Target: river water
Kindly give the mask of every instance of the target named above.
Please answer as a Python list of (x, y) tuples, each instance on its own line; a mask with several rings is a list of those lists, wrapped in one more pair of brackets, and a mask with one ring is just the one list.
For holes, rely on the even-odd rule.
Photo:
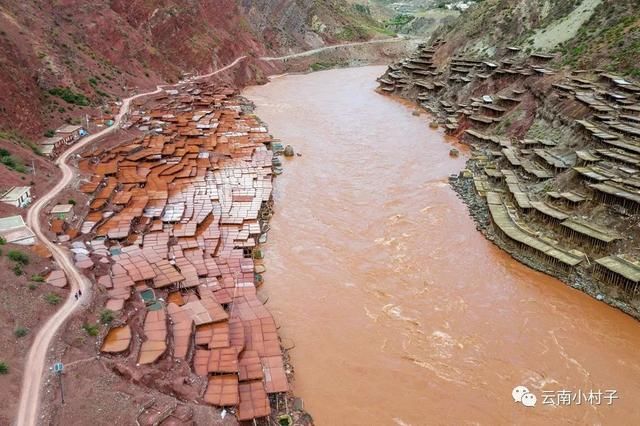
[[(294, 390), (319, 425), (534, 424), (640, 424), (640, 325), (630, 317), (517, 262), (486, 240), (475, 228), (466, 208), (447, 184), (447, 177), (464, 167), (464, 157), (453, 159), (448, 154), (453, 144), (438, 130), (430, 130), (428, 116), (415, 116), (407, 105), (374, 92), (375, 78), (384, 72), (384, 67), (366, 67), (278, 77), (266, 85), (247, 89), (245, 95), (256, 103), (257, 111), (275, 137), (293, 145), (302, 156), (284, 160), (285, 173), (275, 180), (275, 214), (265, 249), (267, 271), (263, 288), (284, 340), (296, 344), (290, 355), (295, 369)], [(517, 385), (524, 385), (538, 398), (534, 408), (513, 402), (512, 389)]]

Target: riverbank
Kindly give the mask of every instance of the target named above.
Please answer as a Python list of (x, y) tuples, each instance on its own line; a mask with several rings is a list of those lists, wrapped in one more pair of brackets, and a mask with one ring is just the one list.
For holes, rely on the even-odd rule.
[[(570, 275), (556, 268), (551, 267), (547, 264), (524, 254), (515, 246), (495, 232), (486, 200), (477, 193), (472, 176), (465, 176), (463, 172), (458, 175), (450, 178), (450, 185), (467, 206), (470, 217), (475, 221), (477, 228), (487, 239), (506, 252), (518, 261), (536, 270), (556, 278), (570, 287), (581, 291), (597, 300), (621, 311), (637, 320), (640, 320), (640, 311), (637, 307), (614, 298), (608, 295), (598, 282), (594, 280), (589, 271), (582, 268), (577, 269)], [(471, 158), (467, 163), (467, 169), (479, 169), (479, 165)]]
[[(256, 113), (268, 124), (271, 133), (303, 156), (283, 161), (284, 173), (277, 178), (273, 195), (277, 211), (270, 222), (269, 241), (265, 249), (265, 285), (261, 291), (285, 341), (291, 342), (290, 357), (295, 369), (294, 393), (303, 399), (316, 424), (401, 424), (421, 424), (432, 417), (453, 425), (471, 421), (490, 424), (509, 424), (527, 422), (601, 422), (603, 415), (618, 423), (640, 415), (632, 401), (621, 397), (612, 411), (604, 407), (540, 407), (526, 412), (510, 397), (514, 385), (522, 383), (542, 398), (543, 391), (588, 389), (615, 385), (621, 396), (639, 393), (640, 369), (635, 352), (640, 336), (636, 320), (513, 259), (479, 233), (464, 204), (450, 187), (447, 178), (465, 168), (468, 150), (429, 125), (431, 118), (426, 114), (413, 115), (415, 108), (375, 93), (375, 78), (383, 71), (383, 67), (361, 67), (279, 77), (268, 84), (247, 89), (244, 94), (256, 104)], [(453, 146), (461, 151), (458, 157), (448, 155)], [(627, 367), (611, 369), (611, 363)]]
[[(283, 149), (269, 134), (265, 125), (252, 112), (252, 106), (233, 89), (219, 82), (193, 81), (135, 102), (126, 124), (129, 136), (112, 145), (82, 146), (77, 159), (78, 178), (73, 187), (87, 196), (90, 211), (83, 212), (71, 248), (75, 266), (96, 284), (90, 308), (73, 316), (55, 343), (51, 361), (61, 361), (68, 365), (83, 365), (82, 373), (74, 368), (65, 378), (67, 404), (57, 405), (58, 381), (47, 380), (43, 412), (48, 422), (81, 422), (94, 416), (97, 410), (121, 421), (134, 418), (143, 424), (169, 419), (202, 423), (213, 414), (219, 417), (219, 424), (231, 424), (234, 413), (239, 422), (268, 417), (274, 422), (287, 415), (299, 424), (313, 424), (311, 419), (289, 390), (293, 369), (286, 361), (273, 318), (256, 292), (263, 282), (264, 256), (262, 244), (266, 239), (273, 206), (271, 192)], [(69, 239), (54, 231), (50, 236), (62, 244)], [(116, 408), (126, 402), (127, 409)]]
[[(636, 318), (640, 318), (640, 254), (639, 247), (640, 194), (635, 166), (640, 160), (636, 136), (640, 131), (626, 111), (634, 111), (639, 100), (633, 93), (613, 99), (607, 96), (616, 91), (636, 91), (635, 84), (595, 70), (559, 70), (546, 68), (551, 56), (538, 53), (527, 55), (506, 52), (494, 61), (449, 54), (447, 43), (439, 41), (431, 45), (423, 44), (408, 58), (391, 66), (379, 79), (381, 93), (400, 95), (434, 115), (434, 123), (472, 147), (472, 155), (464, 174), (454, 183), (486, 236), (523, 263), (560, 279), (571, 286)], [(617, 87), (620, 80), (627, 86)], [(483, 224), (490, 219), (491, 226)]]
[[(327, 51), (337, 51), (343, 54), (349, 50), (356, 49), (357, 51), (360, 46), (367, 46), (367, 49), (364, 49), (365, 52), (374, 52), (373, 56), (377, 56), (377, 51), (376, 46), (380, 44), (385, 44), (394, 45), (403, 40), (381, 40), (379, 41), (375, 41), (363, 43), (353, 43), (346, 46), (330, 46), (315, 50), (317, 51), (299, 54), (295, 54), (279, 58), (255, 58), (251, 59), (252, 63), (256, 61), (276, 62), (285, 61), (289, 59), (293, 59), (300, 57), (312, 58), (317, 54), (321, 54)], [(244, 68), (232, 74), (221, 75), (225, 70), (233, 68), (237, 64), (245, 62), (246, 57), (242, 56), (237, 58), (230, 64), (222, 68), (207, 75), (187, 79), (176, 86), (184, 88), (185, 86), (215, 75), (217, 84), (225, 88), (228, 84), (245, 84), (248, 82)], [(69, 234), (73, 238), (78, 237), (78, 231), (83, 234), (86, 234), (90, 230), (88, 226), (94, 227), (100, 218), (96, 216), (97, 212), (93, 211), (87, 217), (90, 223), (82, 225), (84, 229), (80, 230), (80, 223), (75, 223), (71, 226), (68, 224), (63, 224), (63, 236), (56, 232), (59, 235), (54, 235), (50, 232), (44, 231), (47, 235), (47, 237), (52, 237), (54, 240), (60, 238), (60, 242), (64, 237), (66, 242), (68, 239), (65, 234)], [(99, 133), (102, 134), (120, 126), (120, 118), (124, 115), (128, 114), (129, 103), (131, 100), (138, 99), (141, 97), (147, 97), (150, 95), (159, 94), (161, 99), (164, 95), (162, 90), (159, 86), (156, 90), (148, 93), (135, 96), (126, 100), (122, 106), (115, 125), (108, 130)], [(85, 241), (74, 241), (74, 250), (80, 250), (81, 254), (76, 253), (76, 262), (79, 262), (87, 266), (82, 266), (82, 269), (90, 268), (94, 267), (89, 265), (95, 265), (90, 258), (90, 257), (85, 254), (86, 250)], [(116, 311), (119, 311), (122, 307), (122, 303), (118, 301), (118, 297), (112, 298), (107, 301), (107, 310), (111, 311), (115, 307)], [(95, 176), (91, 178), (91, 182), (87, 182), (85, 186), (91, 187), (95, 189), (98, 187), (102, 188), (102, 183), (93, 178), (96, 177), (99, 181), (100, 176)], [(109, 199), (106, 200), (100, 199), (92, 202), (91, 210), (105, 206), (105, 204), (109, 204)], [(79, 315), (81, 317), (91, 321), (95, 320), (95, 312), (91, 312)], [(23, 405), (26, 407), (31, 407), (31, 412), (28, 414), (33, 414), (37, 411), (35, 403)], [(113, 190), (112, 183), (107, 182), (105, 189), (100, 194), (108, 190)], [(80, 145), (84, 146), (89, 140), (99, 136), (97, 134), (84, 140)], [(26, 396), (33, 399), (39, 396), (35, 393), (28, 392)], [(124, 199), (114, 204), (121, 206), (127, 204), (127, 200)], [(89, 298), (89, 292), (87, 287), (85, 293), (85, 294), (82, 298), (83, 300)], [(88, 212), (84, 209), (77, 212), (83, 217)], [(92, 171), (91, 167), (85, 167), (84, 173)], [(107, 263), (103, 257), (100, 260), (101, 263)], [(281, 69), (277, 66), (273, 66), (272, 69)], [(131, 125), (129, 122), (126, 126), (127, 130)], [(166, 92), (180, 92), (173, 90), (169, 90)], [(138, 106), (146, 102), (137, 102)], [(36, 381), (34, 380), (26, 384), (31, 384)], [(164, 89), (168, 89), (170, 86), (164, 86)], [(81, 223), (85, 219), (80, 218)], [(110, 211), (105, 214), (112, 214)], [(83, 340), (81, 336), (76, 336)], [(23, 397), (23, 402), (27, 399)], [(101, 397), (99, 401), (104, 401)], [(88, 276), (92, 276), (90, 272)], [(33, 366), (39, 368), (41, 366)], [(22, 410), (20, 414), (24, 414)], [(74, 148), (81, 148), (78, 146)], [(40, 387), (37, 383), (36, 386)], [(35, 216), (40, 216), (36, 214)], [(120, 414), (125, 414), (121, 412)]]

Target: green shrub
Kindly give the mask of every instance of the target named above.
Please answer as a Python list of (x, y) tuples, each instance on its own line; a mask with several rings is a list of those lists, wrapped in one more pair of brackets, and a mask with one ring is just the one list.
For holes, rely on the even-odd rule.
[(331, 63), (321, 62), (316, 62), (312, 64), (311, 63), (310, 67), (312, 70), (313, 71), (318, 71), (327, 69), (331, 67), (332, 65)]
[(67, 202), (67, 203), (72, 205), (76, 205), (78, 203), (73, 199), (69, 199)]
[(24, 165), (17, 159), (12, 156), (6, 149), (0, 149), (0, 162), (9, 168), (13, 169), (21, 173), (25, 173), (26, 169)]
[(414, 18), (414, 16), (406, 14), (401, 14), (394, 15), (393, 19), (387, 21), (386, 24), (387, 26), (397, 28), (401, 27), (412, 21)]
[(38, 285), (36, 283), (32, 282), (28, 284), (29, 291), (30, 290), (34, 290), (38, 288)]
[(8, 365), (4, 362), (0, 362), (0, 373), (1, 375), (5, 375), (8, 374), (9, 370), (9, 369)]
[(44, 135), (45, 137), (50, 138), (54, 136), (55, 136), (55, 131), (50, 129), (44, 133)]
[(22, 327), (18, 327), (14, 330), (14, 334), (16, 338), (20, 338), (25, 336), (28, 334), (29, 330), (28, 328)]
[(12, 269), (14, 273), (16, 276), (20, 276), (23, 275), (24, 271), (23, 270), (22, 264), (17, 263), (17, 264), (14, 265)]
[(58, 305), (62, 300), (62, 298), (58, 295), (54, 293), (49, 293), (45, 295), (44, 296), (45, 301), (51, 305)]
[(99, 333), (99, 328), (97, 324), (93, 324), (85, 323), (82, 327), (87, 334), (94, 337), (98, 335)]
[(89, 100), (83, 94), (75, 92), (67, 87), (55, 87), (57, 88), (50, 89), (49, 92), (51, 95), (56, 96), (62, 99), (68, 103), (74, 105), (85, 106), (89, 106)]
[(109, 324), (113, 321), (115, 316), (113, 311), (112, 311), (108, 309), (104, 309), (100, 314), (100, 322), (103, 324)]
[(41, 275), (37, 274), (31, 276), (31, 281), (35, 282), (39, 282), (40, 283), (45, 282), (45, 278)]
[(9, 250), (8, 255), (9, 259), (15, 262), (23, 265), (27, 265), (29, 263), (29, 259), (27, 255), (24, 253), (18, 250)]
[(5, 245), (6, 243), (6, 239), (4, 237), (0, 236), (0, 245)]
[(0, 157), (0, 162), (10, 168), (14, 168), (16, 164), (15, 160), (12, 156), (8, 155), (9, 156), (4, 156)]

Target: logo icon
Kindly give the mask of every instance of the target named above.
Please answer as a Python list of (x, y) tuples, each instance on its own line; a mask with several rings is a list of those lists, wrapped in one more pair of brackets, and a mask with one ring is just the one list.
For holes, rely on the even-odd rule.
[(537, 399), (535, 395), (529, 391), (527, 387), (520, 385), (515, 387), (512, 391), (512, 395), (514, 402), (518, 403), (522, 403), (525, 407), (534, 407), (537, 401)]

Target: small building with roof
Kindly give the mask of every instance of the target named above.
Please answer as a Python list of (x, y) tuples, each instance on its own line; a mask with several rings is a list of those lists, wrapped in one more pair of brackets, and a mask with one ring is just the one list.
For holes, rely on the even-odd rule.
[(59, 204), (51, 208), (50, 215), (58, 219), (69, 220), (74, 218), (74, 204)]
[(0, 201), (11, 205), (16, 207), (23, 208), (30, 204), (31, 200), (31, 187), (27, 186), (23, 186), (19, 187), (13, 187), (8, 191), (1, 196)]
[(63, 125), (56, 130), (55, 133), (56, 136), (62, 139), (62, 143), (67, 145), (71, 144), (83, 136), (87, 134), (86, 130), (82, 126), (78, 125)]

